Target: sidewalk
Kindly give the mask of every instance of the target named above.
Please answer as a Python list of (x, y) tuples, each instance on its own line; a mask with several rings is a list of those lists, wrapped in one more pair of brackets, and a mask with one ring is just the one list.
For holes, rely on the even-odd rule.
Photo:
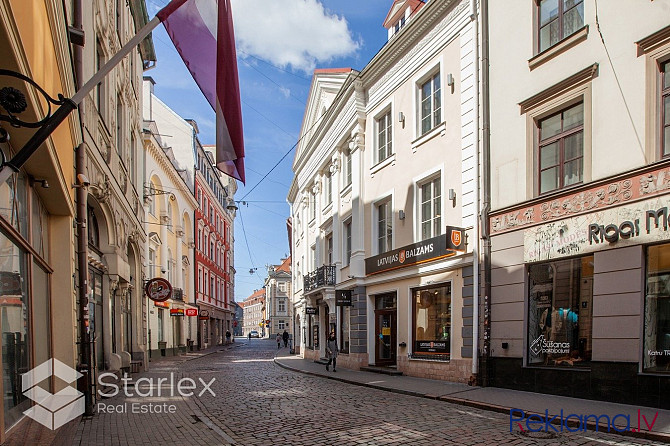
[[(288, 353), (288, 349), (283, 349), (275, 356), (275, 363), (286, 369), (311, 375), (391, 392), (438, 400), (508, 414), (511, 409), (522, 409), (527, 417), (533, 414), (538, 414), (544, 419), (547, 410), (550, 418), (558, 414), (557, 422), (560, 422), (561, 410), (565, 420), (570, 414), (587, 415), (608, 415), (610, 419), (619, 414), (630, 415), (630, 430), (621, 434), (670, 444), (670, 410), (642, 407), (592, 400), (581, 399), (490, 387), (475, 387), (464, 384), (405, 376), (392, 376), (370, 372), (356, 371), (338, 367), (337, 372), (326, 371), (324, 366)], [(646, 427), (644, 419), (638, 416), (638, 409), (652, 427), (651, 431)], [(623, 417), (618, 417), (616, 425), (623, 429), (627, 422), (618, 423)], [(595, 430), (595, 425), (592, 421), (588, 423), (589, 430)], [(601, 424), (599, 431), (607, 431), (607, 427)], [(640, 432), (632, 430), (638, 428), (638, 418), (641, 426)], [(652, 423), (657, 413), (656, 422)], [(576, 424), (572, 429), (577, 430)]]

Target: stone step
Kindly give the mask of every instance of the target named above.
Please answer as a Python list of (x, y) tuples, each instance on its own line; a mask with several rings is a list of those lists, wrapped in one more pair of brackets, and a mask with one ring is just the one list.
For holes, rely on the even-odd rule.
[(378, 366), (370, 365), (365, 367), (361, 367), (360, 370), (370, 372), (395, 376), (402, 376), (403, 372), (397, 370), (395, 366), (388, 367), (384, 367)]
[(318, 364), (324, 365), (328, 363), (328, 358), (323, 358), (323, 357), (313, 361)]

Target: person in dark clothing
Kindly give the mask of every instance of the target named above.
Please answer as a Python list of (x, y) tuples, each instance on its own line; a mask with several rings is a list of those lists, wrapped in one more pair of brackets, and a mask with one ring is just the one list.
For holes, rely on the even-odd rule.
[(326, 354), (328, 361), (326, 368), (328, 372), (331, 362), (333, 366), (333, 372), (336, 372), (336, 359), (338, 355), (338, 349), (336, 337), (334, 332), (331, 332), (329, 337), (326, 343)]
[(251, 338), (251, 332), (249, 332), (248, 335), (248, 339), (250, 342)]
[(276, 340), (278, 348), (279, 350), (281, 347), (281, 345), (282, 337), (280, 333), (278, 333), (276, 337)]
[(287, 331), (285, 329), (282, 335), (283, 340), (284, 344), (284, 347), (288, 347), (289, 335)]
[(225, 335), (226, 339), (226, 342), (229, 343), (231, 342), (231, 332), (228, 330), (227, 330)]

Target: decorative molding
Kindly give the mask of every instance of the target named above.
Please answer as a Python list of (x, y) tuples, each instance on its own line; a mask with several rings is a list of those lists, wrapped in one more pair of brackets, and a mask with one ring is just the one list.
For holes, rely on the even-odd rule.
[(532, 70), (540, 66), (547, 61), (564, 52), (581, 42), (587, 39), (589, 28), (586, 24), (584, 27), (538, 54), (528, 60), (529, 69)]
[(522, 115), (533, 109), (554, 97), (558, 96), (566, 91), (586, 82), (590, 81), (598, 75), (598, 63), (595, 63), (590, 66), (533, 96), (519, 103), (520, 109), (520, 114)]
[(637, 42), (636, 41), (637, 51), (637, 55), (638, 57), (651, 51), (662, 45), (670, 43), (670, 25), (664, 28)]
[(657, 164), (651, 171), (649, 168), (622, 175), (587, 186), (583, 186), (578, 190), (563, 196), (540, 199), (535, 199), (532, 203), (520, 206), (512, 210), (504, 210), (492, 213), (489, 221), (492, 235), (498, 234), (566, 218), (589, 213), (621, 205), (627, 203), (643, 200), (670, 192), (670, 167), (665, 160), (660, 168)]

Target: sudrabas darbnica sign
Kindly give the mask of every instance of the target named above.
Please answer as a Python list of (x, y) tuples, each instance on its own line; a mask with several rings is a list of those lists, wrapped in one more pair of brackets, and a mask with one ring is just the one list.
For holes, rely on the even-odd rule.
[(395, 269), (457, 255), (455, 251), (447, 249), (447, 234), (439, 236), (393, 250), (365, 259), (366, 275), (371, 275)]

